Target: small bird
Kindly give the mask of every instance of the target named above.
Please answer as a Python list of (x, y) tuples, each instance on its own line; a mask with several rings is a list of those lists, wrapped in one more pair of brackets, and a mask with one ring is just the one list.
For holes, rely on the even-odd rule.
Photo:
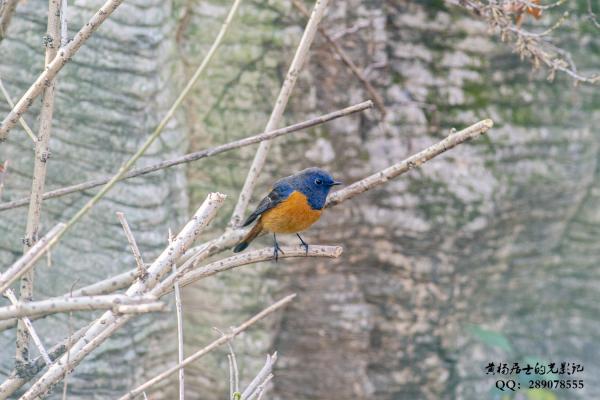
[(270, 193), (261, 201), (256, 209), (243, 224), (244, 228), (256, 220), (256, 224), (240, 242), (232, 250), (237, 253), (245, 250), (248, 246), (263, 230), (273, 233), (274, 245), (274, 256), (277, 261), (280, 250), (276, 235), (278, 233), (296, 233), (308, 254), (308, 245), (298, 233), (307, 229), (320, 218), (328, 193), (333, 186), (341, 184), (341, 182), (335, 181), (329, 173), (321, 169), (313, 167), (301, 171), (295, 174), (276, 181)]

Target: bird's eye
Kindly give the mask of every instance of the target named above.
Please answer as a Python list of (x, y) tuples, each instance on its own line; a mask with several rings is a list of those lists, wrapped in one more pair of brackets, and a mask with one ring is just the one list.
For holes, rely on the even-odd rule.
[(315, 184), (320, 185), (324, 182), (320, 179), (318, 177), (315, 181)]

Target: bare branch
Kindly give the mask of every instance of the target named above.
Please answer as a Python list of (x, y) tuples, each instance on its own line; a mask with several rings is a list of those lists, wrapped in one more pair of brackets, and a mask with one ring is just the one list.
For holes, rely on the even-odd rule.
[[(175, 301), (177, 321), (178, 351), (178, 363), (182, 363), (184, 359), (184, 348), (183, 325), (183, 314), (182, 303), (179, 284), (175, 281), (174, 285)], [(179, 371), (179, 400), (185, 400), (185, 371), (183, 367)], [(177, 276), (177, 268), (175, 263), (173, 263), (172, 268), (173, 274)], [(169, 242), (172, 242), (172, 234), (169, 228)]]
[[(132, 178), (163, 169), (213, 156), (221, 153), (269, 140), (284, 135), (302, 130), (334, 120), (354, 113), (363, 111), (372, 107), (372, 101), (365, 101), (355, 105), (313, 118), (290, 126), (259, 134), (207, 149), (192, 153), (176, 158), (164, 161), (145, 167), (132, 170), (121, 178), (121, 180)], [(100, 186), (110, 181), (113, 176), (100, 178), (82, 183), (48, 192), (43, 195), (43, 200), (59, 197)], [(28, 197), (14, 201), (0, 204), (0, 211), (6, 210), (23, 206), (28, 204)]]
[[(129, 296), (139, 296), (152, 289), (163, 275), (169, 271), (171, 266), (186, 252), (189, 247), (215, 216), (218, 210), (222, 205), (226, 196), (219, 193), (211, 193), (192, 218), (179, 233), (173, 241), (148, 268), (148, 277), (144, 280), (138, 280), (125, 292)], [(99, 346), (118, 329), (131, 319), (132, 315), (115, 315), (112, 311), (108, 311), (95, 321), (85, 334), (83, 338), (76, 342), (70, 350), (68, 355), (63, 355), (59, 361), (51, 365), (46, 373), (22, 396), (22, 400), (32, 400), (47, 392), (56, 383), (62, 379), (67, 371), (66, 360), (69, 356), (71, 369), (76, 367), (85, 357)]]
[(146, 273), (145, 269), (145, 265), (135, 239), (123, 212), (117, 212), (116, 214), (122, 226), (135, 259), (137, 267), (137, 276), (143, 279)]
[(47, 244), (64, 228), (64, 224), (59, 223), (41, 239), (26, 253), (8, 268), (4, 273), (0, 274), (0, 293), (2, 293), (16, 280), (31, 269), (39, 258), (47, 251)]
[[(25, 120), (21, 117), (20, 116), (19, 121), (21, 125), (30, 138), (34, 143), (37, 143), (37, 138)], [(11, 108), (15, 106), (10, 95), (3, 84), (2, 80), (0, 78), (0, 91), (2, 91), (2, 93), (5, 99)]]
[[(28, 317), (24, 317), (20, 320), (25, 329), (31, 337), (47, 365), (51, 365), (51, 361), (39, 336), (36, 332), (31, 322)], [(7, 289), (5, 293), (8, 298), (13, 304), (19, 304), (17, 297), (11, 289)], [(17, 347), (17, 352), (19, 349)], [(19, 365), (19, 363), (16, 364)]]
[[(318, 29), (319, 33), (324, 37), (331, 48), (340, 58), (363, 85), (373, 100), (383, 119), (387, 113), (383, 98), (366, 77), (342, 48), (327, 32), (323, 27), (319, 26)], [(303, 3), (299, 0), (292, 0), (292, 3), (304, 16), (309, 17), (310, 15)]]
[(265, 380), (272, 374), (273, 365), (277, 362), (277, 354), (276, 352), (272, 355), (268, 355), (264, 366), (243, 392), (241, 398), (245, 400), (250, 398), (254, 395), (261, 384), (264, 384)]
[[(42, 94), (42, 108), (40, 114), (40, 125), (35, 146), (35, 152), (33, 173), (29, 205), (23, 249), (24, 254), (37, 242), (40, 226), (42, 203), (42, 197), (44, 190), (47, 171), (47, 165), (50, 155), (49, 144), (51, 132), (54, 108), (55, 88), (55, 80), (51, 79), (47, 82)], [(56, 0), (48, 0), (48, 6), (47, 29), (45, 39), (45, 67), (49, 65), (56, 56), (59, 44), (60, 19), (60, 3)], [(16, 358), (18, 364), (28, 360), (29, 333), (24, 324), (17, 323)], [(21, 277), (19, 301), (30, 301), (33, 297), (34, 280), (35, 274), (32, 268)]]
[(32, 85), (21, 98), (0, 124), (0, 142), (6, 139), (10, 130), (14, 127), (20, 117), (27, 111), (34, 101), (44, 90), (47, 86), (48, 82), (51, 82), (69, 60), (76, 54), (79, 49), (99, 26), (116, 10), (123, 0), (107, 0), (106, 2), (82, 28), (75, 36), (74, 39), (58, 52), (57, 56), (50, 62)]
[(13, 14), (15, 13), (16, 7), (18, 0), (5, 0), (0, 8), (0, 42), (6, 37), (6, 33), (10, 23), (12, 19)]
[(200, 358), (216, 348), (226, 343), (254, 324), (270, 314), (287, 305), (297, 294), (292, 294), (280, 300), (254, 316), (237, 327), (233, 328), (230, 333), (226, 334), (184, 360), (184, 362), (172, 367), (141, 385), (131, 391), (122, 397), (118, 400), (128, 400), (133, 399), (148, 388), (168, 377), (182, 368)]
[[(235, 268), (264, 261), (269, 261), (274, 259), (273, 251), (272, 247), (262, 249), (243, 253), (223, 259), (195, 269), (198, 264), (197, 260), (193, 258), (188, 261), (189, 265), (185, 265), (180, 268), (179, 274), (175, 275), (173, 274), (164, 279), (161, 283), (152, 290), (151, 294), (159, 298), (172, 291), (174, 282), (179, 281), (180, 286), (183, 287), (202, 279), (215, 274)], [(337, 258), (342, 255), (343, 249), (339, 246), (330, 246), (310, 245), (308, 251), (302, 246), (287, 246), (283, 247), (278, 259), (302, 257), (320, 257)]]
[(328, 199), (325, 207), (334, 206), (355, 196), (382, 184), (390, 180), (415, 168), (448, 150), (466, 141), (474, 138), (483, 134), (493, 126), (493, 121), (490, 119), (486, 119), (455, 133), (451, 134), (446, 138), (441, 141), (402, 161), (374, 174), (331, 194)]
[(140, 297), (141, 296), (134, 297), (123, 295), (105, 295), (101, 296), (69, 297), (61, 297), (29, 302), (18, 302), (12, 306), (0, 307), (0, 319), (17, 318), (33, 316), (41, 314), (45, 315), (75, 311), (87, 311), (111, 309), (123, 305), (141, 305), (151, 303), (156, 303), (156, 298)]
[(151, 302), (144, 304), (128, 304), (118, 305), (113, 308), (114, 313), (119, 314), (136, 314), (156, 312), (160, 312), (165, 310), (166, 306), (163, 302)]
[(7, 174), (8, 174), (8, 169), (9, 161), (7, 160), (6, 159), (2, 165), (0, 165), (0, 199), (2, 198), (4, 186)]
[[(18, 369), (13, 370), (5, 381), (0, 384), (0, 400), (5, 400), (39, 373), (46, 365), (46, 364), (41, 355), (35, 359), (29, 362), (26, 366), (22, 366)], [(70, 344), (82, 338), (89, 325), (80, 329), (73, 334), (56, 345), (49, 350), (48, 354), (51, 360), (55, 360), (63, 354), (70, 346)]]
[[(284, 82), (281, 88), (265, 130), (268, 131), (275, 129), (279, 125), (288, 101), (303, 65), (308, 56), (310, 47), (315, 37), (318, 25), (322, 19), (327, 8), (328, 0), (316, 0), (315, 5), (288, 71)], [(256, 153), (237, 203), (231, 218), (229, 225), (236, 228), (241, 222), (246, 209), (259, 176), (265, 163), (267, 155), (271, 145), (271, 141), (264, 141), (260, 145)]]

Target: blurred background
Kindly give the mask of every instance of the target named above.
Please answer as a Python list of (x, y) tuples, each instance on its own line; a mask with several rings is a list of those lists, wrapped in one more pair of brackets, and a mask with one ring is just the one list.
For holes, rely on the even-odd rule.
[[(280, 139), (272, 149), (250, 208), (266, 194), (273, 180), (310, 166), (324, 167), (347, 184), (394, 163), (483, 118), (492, 118), (496, 126), (485, 136), (454, 149), (404, 176), (332, 209), (303, 237), (310, 243), (344, 245), (344, 255), (338, 260), (301, 259), (264, 264), (218, 275), (184, 290), (186, 353), (190, 354), (216, 338), (212, 327), (231, 327), (290, 291), (300, 295), (286, 310), (239, 337), (234, 344), (244, 383), (251, 379), (273, 349), (280, 354), (269, 399), (516, 399), (539, 400), (600, 398), (600, 302), (597, 235), (600, 231), (599, 142), (600, 102), (597, 87), (557, 72), (551, 81), (547, 66), (534, 67), (509, 38), (503, 40), (484, 17), (448, 0), (333, 0), (321, 26), (353, 60), (383, 100), (385, 112), (377, 108)], [(231, 3), (220, 0), (126, 0), (59, 76), (47, 187), (53, 189), (116, 171), (154, 128), (211, 45)], [(52, 254), (53, 266), (36, 269), (36, 297), (56, 295), (131, 268), (134, 263), (114, 211), (124, 211), (147, 260), (166, 244), (168, 227), (177, 231), (210, 191), (222, 191), (230, 196), (213, 227), (215, 236), (226, 225), (257, 147), (248, 148), (128, 181), (117, 186)], [(181, 112), (138, 166), (262, 132), (307, 19), (290, 2), (245, 0), (220, 50)], [(171, 314), (138, 318), (89, 357), (69, 380), (69, 399), (112, 399), (176, 362), (176, 318)], [(318, 35), (284, 116), (287, 125), (371, 98), (363, 83), (342, 63), (322, 35)], [(21, 1), (6, 37), (0, 43), (0, 76), (7, 89), (17, 99), (42, 69), (47, 1)], [(562, 21), (546, 39), (568, 52), (581, 73), (600, 70), (600, 30), (589, 9), (596, 2), (569, 0), (543, 11), (540, 20), (525, 14), (521, 28), (540, 33)], [(488, 363), (564, 362), (583, 364), (584, 390), (528, 390), (525, 376), (520, 391), (507, 393), (493, 389), (496, 378), (484, 373)], [(215, 352), (186, 369), (187, 399), (226, 399), (229, 385), (226, 350)], [(21, 198), (30, 190), (33, 151), (20, 126), (0, 149), (0, 159), (12, 162), (3, 201)], [(0, 213), (0, 265), (8, 265), (21, 254), (26, 208)], [(70, 216), (93, 195), (91, 191), (44, 202), (43, 231)], [(102, 2), (75, 0), (68, 11), (71, 37)], [(8, 375), (14, 366), (14, 330), (1, 332), (0, 375)], [(43, 337), (56, 342), (70, 331), (66, 316), (35, 323)], [(175, 399), (178, 386), (172, 380), (148, 393), (150, 399)], [(37, 127), (38, 101), (26, 119)], [(91, 317), (88, 313), (73, 317), (77, 327)], [(264, 237), (254, 248), (271, 243)], [(2, 116), (10, 109), (0, 101)], [(293, 235), (281, 241), (296, 244)]]

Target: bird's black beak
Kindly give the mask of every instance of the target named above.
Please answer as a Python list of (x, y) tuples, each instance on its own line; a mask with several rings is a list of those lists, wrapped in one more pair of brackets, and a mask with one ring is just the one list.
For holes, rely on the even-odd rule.
[(343, 183), (339, 181), (335, 181), (330, 185), (333, 186), (340, 185)]

